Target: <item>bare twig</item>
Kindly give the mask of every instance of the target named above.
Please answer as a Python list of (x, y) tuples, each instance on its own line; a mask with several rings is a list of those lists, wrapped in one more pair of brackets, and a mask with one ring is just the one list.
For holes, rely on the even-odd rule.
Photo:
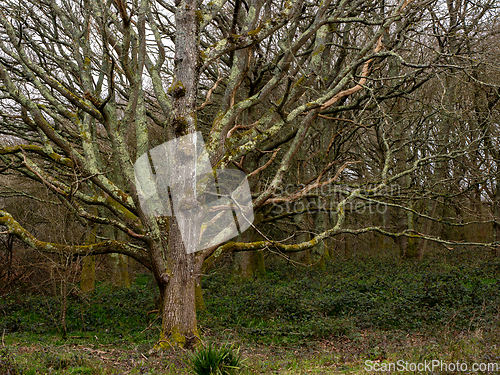
[(281, 149), (282, 148), (277, 148), (279, 149), (274, 150), (273, 154), (271, 157), (271, 159), (262, 166), (258, 168), (247, 176), (247, 178), (250, 178), (257, 174), (268, 167), (273, 161), (276, 158), (277, 154)]
[[(372, 60), (371, 58), (364, 63), (363, 68), (361, 75), (362, 77), (357, 84), (353, 87), (349, 89), (342, 91), (335, 95), (321, 106), (321, 111), (331, 106), (344, 97), (352, 94), (362, 89), (365, 83), (370, 72), (369, 66)], [(377, 44), (373, 52), (374, 54), (380, 51), (382, 47), (382, 36), (380, 36), (377, 42)]]
[(201, 110), (211, 103), (210, 100), (211, 96), (213, 92), (217, 87), (220, 82), (221, 82), (223, 78), (221, 74), (220, 67), (219, 69), (219, 75), (218, 79), (213, 86), (209, 90), (206, 97), (205, 102), (200, 105), (200, 106), (195, 109), (197, 110)]

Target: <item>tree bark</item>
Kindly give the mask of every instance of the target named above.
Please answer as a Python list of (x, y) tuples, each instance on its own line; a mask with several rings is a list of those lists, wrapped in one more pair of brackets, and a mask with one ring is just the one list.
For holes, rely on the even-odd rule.
[[(497, 177), (494, 197), (493, 208), (494, 219), (493, 228), (493, 235), (494, 241), (498, 243), (500, 240), (500, 222), (499, 224), (500, 216), (500, 177)], [(492, 251), (492, 255), (496, 257), (500, 257), (500, 245), (497, 245)]]
[[(163, 243), (157, 245), (162, 248), (166, 260), (164, 273), (160, 276), (161, 280), (160, 289), (162, 304), (162, 331), (160, 340), (157, 346), (161, 347), (172, 346), (180, 346), (186, 348), (192, 348), (199, 340), (199, 334), (197, 330), (195, 289), (196, 289), (195, 260), (194, 254), (187, 254), (179, 229), (178, 219), (174, 216), (168, 220), (168, 242), (166, 250)], [(183, 0), (176, 2), (177, 7), (175, 16), (176, 26), (174, 68), (174, 76), (169, 92), (172, 99), (172, 120), (171, 125), (175, 138), (196, 132), (197, 119), (196, 114), (196, 104), (200, 66), (198, 24), (196, 17), (197, 2), (193, 0)]]
[(194, 254), (187, 254), (184, 247), (182, 239), (176, 219), (172, 218), (170, 222), (167, 260), (166, 261), (166, 271), (162, 278), (164, 287), (160, 287), (162, 306), (162, 331), (160, 340), (157, 347), (162, 348), (173, 346), (180, 346), (187, 349), (191, 348), (199, 342), (199, 334), (197, 328), (195, 291), (196, 285), (195, 271), (196, 267)]
[(264, 271), (264, 263), (263, 256), (262, 252), (254, 251), (256, 252), (240, 252), (235, 254), (234, 261), (234, 267), (233, 274), (235, 279), (250, 279), (255, 276), (259, 276), (263, 275)]

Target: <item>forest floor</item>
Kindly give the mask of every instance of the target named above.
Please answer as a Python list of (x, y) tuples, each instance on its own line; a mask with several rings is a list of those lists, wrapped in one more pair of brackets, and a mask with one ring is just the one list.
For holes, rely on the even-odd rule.
[[(327, 263), (326, 269), (297, 267), (285, 262), (272, 262), (263, 278), (246, 281), (231, 280), (229, 264), (220, 268), (205, 278), (203, 284), (206, 309), (198, 313), (203, 342), (219, 346), (227, 344), (240, 349), (244, 367), (240, 374), (371, 374), (379, 372), (406, 373), (470, 373), (487, 374), (499, 373), (500, 361), (500, 259), (465, 254), (449, 257), (442, 255), (420, 262), (385, 259), (345, 259)], [(0, 298), (0, 374), (189, 374), (189, 353), (182, 350), (151, 351), (159, 332), (159, 322), (154, 313), (156, 296), (153, 282), (148, 275), (138, 275), (130, 289), (100, 284), (92, 294), (84, 295), (75, 288), (67, 298), (66, 318), (67, 338), (62, 340), (61, 296), (47, 293), (29, 293), (25, 290), (13, 290)]]

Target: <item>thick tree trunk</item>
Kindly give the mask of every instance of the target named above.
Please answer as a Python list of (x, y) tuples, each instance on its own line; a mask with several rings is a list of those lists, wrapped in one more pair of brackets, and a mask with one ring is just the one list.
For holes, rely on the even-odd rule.
[(95, 256), (88, 256), (83, 258), (82, 262), (81, 281), (81, 290), (85, 293), (93, 291), (95, 288)]
[[(311, 260), (316, 266), (319, 270), (323, 271), (326, 269), (326, 265), (325, 260), (329, 258), (330, 254), (327, 245), (328, 238), (319, 242), (316, 246), (312, 248), (311, 253)], [(329, 214), (326, 212), (318, 211), (314, 216), (314, 228), (316, 232), (321, 232), (326, 230), (330, 225), (329, 218)]]
[[(95, 256), (85, 256), (82, 261), (81, 282), (81, 288), (82, 292), (87, 293), (93, 291), (95, 288), (95, 282), (96, 278), (95, 269)], [(95, 232), (89, 231), (87, 235), (86, 242), (88, 244), (96, 243), (95, 238)]]
[[(500, 182), (497, 178), (494, 198), (493, 211), (494, 216), (493, 231), (493, 238), (496, 242), (500, 241), (500, 226), (499, 222), (500, 218)], [(500, 257), (500, 246), (496, 246), (496, 247), (492, 249), (492, 255), (496, 257)]]
[[(305, 242), (311, 239), (310, 232), (309, 234), (310, 229), (308, 225), (309, 214), (307, 213), (301, 215), (297, 215), (293, 218), (296, 225), (295, 239), (297, 243)], [(295, 262), (305, 265), (311, 265), (311, 249), (301, 251), (297, 252), (290, 253), (290, 259)]]
[(265, 270), (263, 252), (261, 251), (246, 251), (244, 252), (239, 252), (235, 254), (234, 262), (233, 275), (235, 279), (250, 279), (256, 276), (259, 277), (265, 275)]
[[(263, 251), (247, 251), (243, 252), (238, 252), (234, 254), (233, 269), (233, 278), (236, 280), (250, 279), (254, 277), (260, 277), (265, 276), (265, 264)], [(257, 240), (256, 233), (254, 230), (249, 229), (240, 235), (241, 242), (252, 242)]]
[[(254, 277), (260, 277), (265, 275), (265, 263), (263, 251), (247, 251), (235, 253), (233, 261), (233, 278), (236, 280), (250, 279)], [(240, 235), (241, 242), (251, 242), (259, 240), (261, 237), (253, 229), (249, 229)], [(259, 158), (255, 153), (248, 156), (245, 161), (247, 170), (251, 171), (256, 170), (259, 166), (258, 162)], [(260, 174), (250, 181), (251, 187), (251, 191), (260, 191)], [(253, 117), (248, 116), (247, 122), (253, 122)]]
[[(453, 76), (455, 69), (451, 68), (449, 74), (445, 76), (444, 84), (445, 92), (443, 96), (443, 106), (445, 111), (443, 114), (443, 124), (438, 138), (442, 154), (446, 154), (448, 150), (448, 146), (451, 131), (457, 118), (454, 107), (456, 102), (456, 86), (457, 82)], [(455, 55), (458, 53), (460, 45), (457, 37), (457, 33), (460, 5), (460, 1), (450, 0), (447, 3), (449, 22), (450, 27), (448, 33), (449, 49), (452, 55), (451, 62), (455, 64), (456, 60)], [(437, 193), (442, 193), (445, 189), (445, 178), (449, 167), (446, 161), (439, 161), (437, 164), (435, 178), (437, 189)], [(447, 208), (447, 204), (444, 199), (439, 197), (432, 200), (430, 204), (429, 211), (431, 217), (435, 217), (442, 218), (446, 216)], [(425, 234), (436, 234), (432, 233), (433, 227), (437, 224), (431, 220), (427, 220), (423, 226), (422, 232)], [(430, 241), (424, 241), (423, 245), (418, 248), (418, 259), (422, 260), (427, 250)], [(437, 234), (438, 235), (444, 231), (440, 228)]]
[[(156, 255), (163, 258), (157, 262), (159, 266), (156, 270), (161, 296), (162, 306), (162, 331), (160, 340), (157, 347), (162, 348), (173, 346), (180, 346), (184, 348), (192, 348), (199, 340), (196, 316), (196, 274), (195, 254), (186, 252), (179, 228), (179, 221), (183, 221), (186, 226), (192, 225), (191, 218), (180, 216), (174, 216), (165, 222), (166, 226), (160, 223), (163, 232), (168, 230), (168, 240), (163, 239), (161, 244), (156, 244), (160, 249)], [(196, 15), (197, 2), (193, 0), (183, 0), (175, 2), (177, 6), (175, 17), (176, 26), (174, 68), (174, 74), (172, 83), (168, 91), (172, 99), (172, 111), (171, 126), (174, 137), (180, 137), (196, 132), (196, 103), (199, 80), (200, 61), (199, 56), (198, 23)], [(178, 181), (177, 193), (184, 191), (193, 183), (196, 170), (188, 171), (189, 164), (182, 166), (186, 167), (183, 173), (187, 173), (184, 181)], [(178, 162), (183, 163), (183, 153), (178, 152), (176, 156), (180, 158)], [(194, 197), (186, 195), (183, 199), (187, 202)], [(182, 215), (179, 211), (174, 215)], [(187, 161), (191, 155), (187, 155)]]
[(184, 348), (192, 348), (199, 340), (199, 334), (197, 330), (196, 307), (195, 289), (196, 283), (194, 271), (196, 267), (194, 254), (187, 254), (184, 247), (176, 219), (172, 219), (170, 224), (169, 243), (169, 248), (166, 265), (167, 270), (163, 278), (165, 285), (160, 289), (162, 294), (162, 331), (160, 340), (158, 344), (159, 348), (164, 348), (174, 346), (180, 346)]
[(110, 270), (109, 276), (111, 280), (112, 285), (116, 287), (123, 287), (130, 288), (130, 278), (128, 268), (128, 257), (124, 255), (120, 254), (108, 254), (109, 272)]

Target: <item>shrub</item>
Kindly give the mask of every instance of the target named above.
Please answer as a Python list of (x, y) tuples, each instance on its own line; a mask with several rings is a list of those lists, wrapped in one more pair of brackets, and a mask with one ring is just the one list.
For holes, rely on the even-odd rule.
[(208, 346), (202, 347), (191, 354), (187, 362), (193, 374), (200, 375), (229, 375), (238, 373), (242, 366), (241, 354), (239, 353), (239, 349), (235, 350), (232, 346), (223, 346), (218, 348), (211, 343)]

